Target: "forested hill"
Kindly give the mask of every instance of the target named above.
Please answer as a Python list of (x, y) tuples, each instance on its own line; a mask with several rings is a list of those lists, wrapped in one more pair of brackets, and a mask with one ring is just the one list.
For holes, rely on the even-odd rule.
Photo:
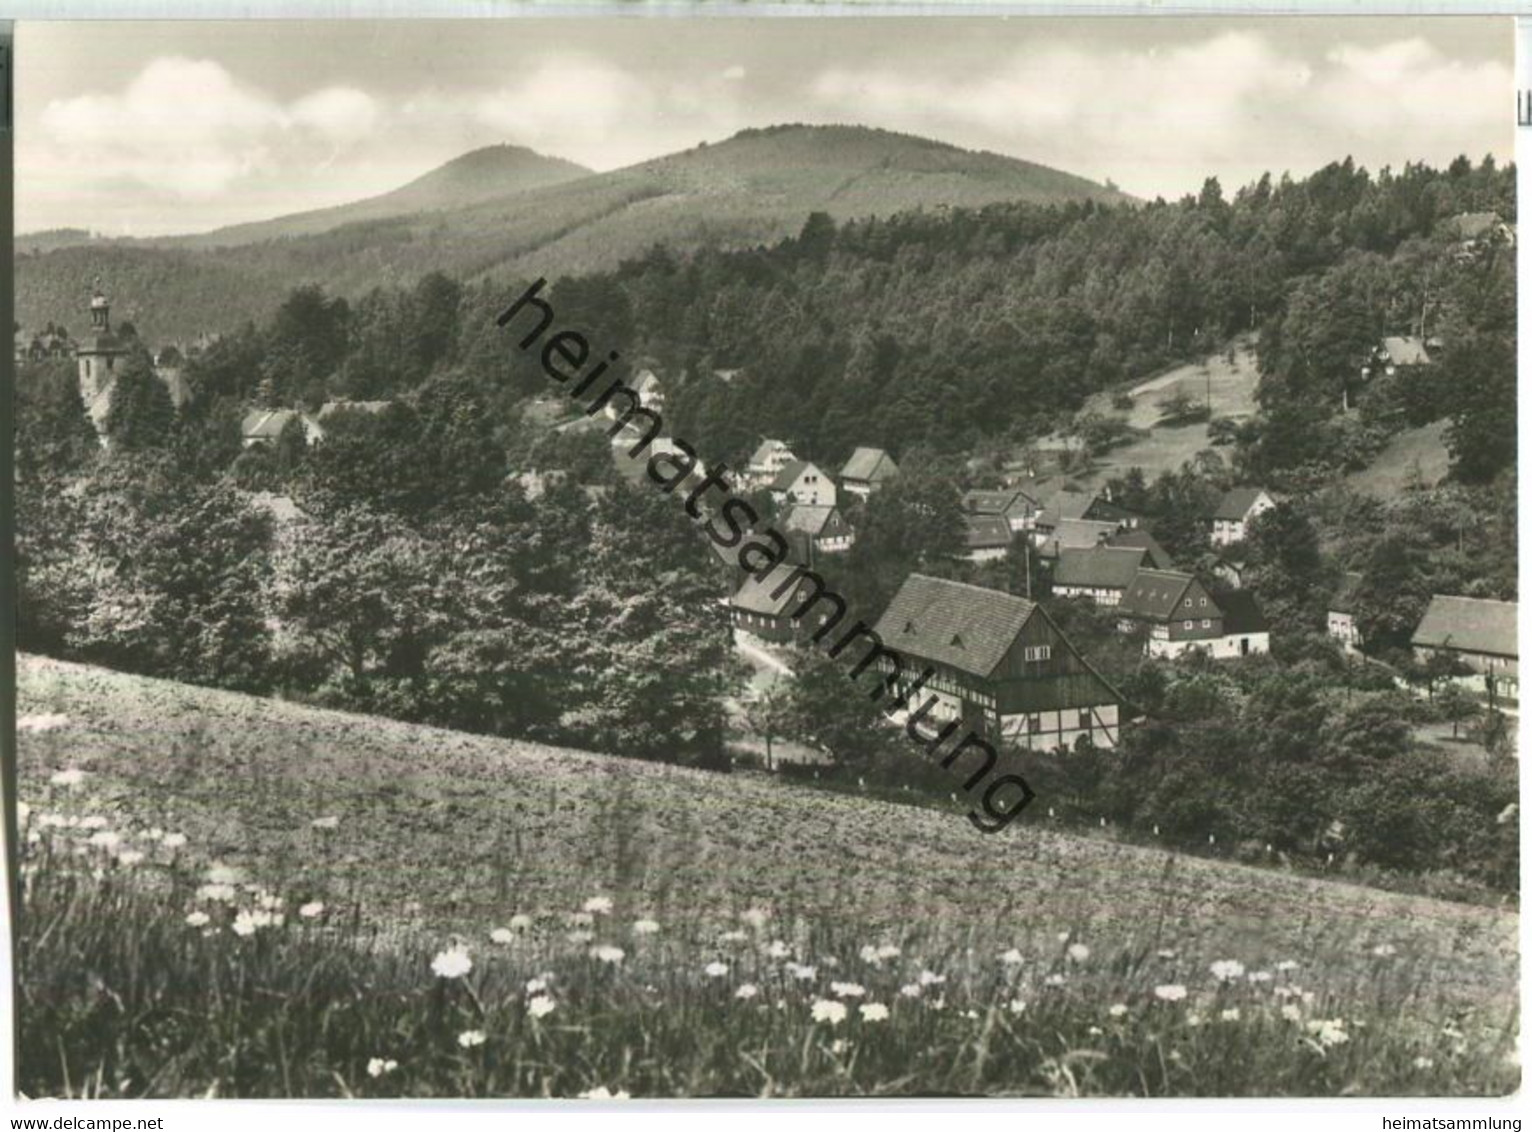
[(744, 132), (729, 139), (612, 172), (565, 179), (568, 169), (543, 170), (559, 182), (530, 187), (521, 177), (502, 177), (503, 192), (481, 166), (522, 160), (514, 154), (455, 170), (452, 164), (395, 193), (347, 207), (347, 223), (337, 223), (331, 210), (156, 245), (131, 241), (95, 242), (34, 255), (17, 254), (18, 318), (26, 325), (76, 320), (84, 280), (102, 273), (128, 317), (155, 336), (182, 337), (268, 318), (289, 288), (311, 282), (353, 299), (377, 285), (410, 283), (435, 270), (465, 281), (493, 272), (550, 276), (609, 269), (659, 244), (679, 254), (703, 247), (748, 247), (794, 235), (815, 210), (843, 220), (920, 209), (970, 208), (1003, 201), (1042, 203), (1126, 201), (1116, 190), (1043, 166), (914, 137), (858, 127), (785, 126)]
[(388, 193), (349, 204), (223, 228), (205, 234), (144, 241), (159, 246), (190, 248), (222, 248), (331, 231), (345, 224), (470, 207), (489, 200), (590, 176), (592, 171), (580, 165), (514, 145), (496, 145), (471, 151)]

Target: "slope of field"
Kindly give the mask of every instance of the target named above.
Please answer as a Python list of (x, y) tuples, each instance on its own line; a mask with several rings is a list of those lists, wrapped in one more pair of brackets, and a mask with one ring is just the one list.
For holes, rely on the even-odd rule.
[[(1132, 441), (1096, 455), (1089, 470), (1071, 478), (1083, 489), (1094, 489), (1134, 467), (1140, 467), (1150, 482), (1162, 472), (1177, 470), (1199, 452), (1211, 447), (1207, 423), (1161, 425), (1160, 402), (1177, 394), (1185, 394), (1199, 405), (1211, 403), (1213, 418), (1243, 420), (1256, 412), (1255, 392), (1259, 377), (1253, 338), (1246, 335), (1235, 342), (1232, 363), (1224, 352), (1212, 355), (1201, 361), (1180, 366), (1138, 383), (1128, 391), (1134, 402), (1131, 411), (1113, 409), (1111, 391), (1092, 395), (1082, 410), (1121, 420), (1140, 434)], [(1062, 439), (1054, 436), (1040, 443), (1043, 449), (1062, 447)]]
[[(84, 282), (102, 272), (120, 302), (136, 304), (142, 329), (156, 339), (224, 328), (270, 313), (274, 294), (311, 281), (352, 297), (380, 284), (407, 283), (434, 269), (466, 280), (492, 272), (530, 277), (605, 269), (659, 244), (680, 252), (703, 245), (750, 246), (796, 233), (813, 210), (846, 219), (924, 207), (973, 207), (1006, 200), (1058, 203), (1083, 200), (1126, 201), (1124, 195), (1084, 179), (1027, 162), (867, 128), (790, 126), (755, 131), (623, 169), (529, 189), (521, 185), (478, 203), (359, 220), (303, 235), (205, 251), (188, 260), (186, 250), (125, 241), (69, 247), (50, 254), (20, 257), (16, 266), (18, 317), (25, 326), (51, 319), (68, 323), (81, 308)], [(477, 191), (488, 192), (481, 177), (472, 178)], [(321, 217), (291, 222), (328, 224)], [(225, 272), (244, 282), (231, 288)]]
[(1443, 420), (1418, 428), (1406, 430), (1393, 437), (1367, 468), (1348, 477), (1346, 483), (1352, 490), (1382, 499), (1393, 499), (1410, 484), (1434, 485), (1447, 476), (1451, 461), (1445, 438), (1449, 421)]
[[(23, 656), (19, 676), (21, 798), (37, 811), (71, 806), (132, 838), (148, 826), (187, 834), (190, 853), (234, 868), (270, 887), (359, 909), (359, 925), (440, 941), (457, 932), (476, 940), (515, 913), (566, 913), (597, 892), (615, 898), (614, 923), (649, 914), (664, 925), (689, 916), (727, 925), (747, 908), (762, 907), (803, 933), (828, 923), (874, 942), (894, 932), (958, 963), (993, 964), (998, 951), (1019, 945), (1057, 951), (1060, 932), (1105, 954), (1163, 955), (1162, 980), (1206, 981), (1209, 961), (1236, 957), (1252, 969), (1296, 961), (1306, 984), (1342, 994), (1377, 984), (1379, 948), (1396, 957), (1398, 978), (1441, 1005), (1510, 1003), (1516, 983), (1516, 917), (1503, 912), (1369, 890), (1056, 834), (1043, 829), (1046, 799), (1000, 836), (978, 834), (960, 813), (920, 809), (825, 793), (758, 776), (718, 775), (330, 712)], [(68, 768), (84, 773), (76, 786), (49, 782)]]

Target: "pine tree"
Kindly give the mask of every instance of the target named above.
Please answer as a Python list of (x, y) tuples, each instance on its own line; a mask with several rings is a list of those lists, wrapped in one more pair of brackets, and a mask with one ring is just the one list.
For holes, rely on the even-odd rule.
[(137, 451), (164, 446), (168, 442), (175, 420), (176, 410), (168, 390), (155, 374), (149, 354), (142, 346), (135, 346), (117, 372), (105, 421), (105, 432), (111, 449), (123, 451)]

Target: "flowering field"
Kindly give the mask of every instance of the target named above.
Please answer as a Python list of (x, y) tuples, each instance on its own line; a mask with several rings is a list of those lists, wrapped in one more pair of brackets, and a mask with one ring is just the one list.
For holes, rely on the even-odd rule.
[(1306, 880), (1017, 826), (995, 838), (979, 834), (959, 815), (827, 794), (759, 777), (713, 775), (326, 712), (23, 657), (20, 704), (23, 865), (21, 1088), (30, 1095), (617, 1096), (970, 1093), (1071, 1095), (1498, 1094), (1517, 1087), (1515, 915)]

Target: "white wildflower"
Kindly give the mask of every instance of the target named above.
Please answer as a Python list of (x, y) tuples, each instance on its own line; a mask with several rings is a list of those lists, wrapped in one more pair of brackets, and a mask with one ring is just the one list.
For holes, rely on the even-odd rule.
[(1234, 1022), (1240, 1020), (1240, 1010), (1236, 1007), (1231, 1007), (1221, 1011), (1220, 1016), (1221, 1020), (1227, 1022)]
[(319, 901), (311, 901), (300, 906), (299, 910), (299, 914), (302, 918), (309, 919), (317, 918), (323, 914), (325, 910), (325, 905)]
[(1185, 986), (1180, 984), (1163, 984), (1155, 987), (1153, 993), (1158, 1000), (1169, 1002), (1176, 1002), (1184, 1000), (1188, 994)]
[(859, 1013), (863, 1021), (872, 1022), (887, 1020), (890, 1012), (886, 1005), (879, 1003), (862, 1003), (859, 1007)]
[(1288, 1003), (1282, 1006), (1280, 1012), (1282, 1017), (1289, 1021), (1296, 1022), (1301, 1020), (1301, 1013), (1300, 1009), (1297, 1005)]
[(660, 929), (658, 922), (652, 919), (640, 919), (634, 923), (632, 929), (634, 934), (640, 936), (651, 935), (657, 933)]
[(788, 965), (789, 973), (795, 978), (801, 981), (811, 981), (817, 977), (817, 969), (813, 966), (801, 965), (793, 963)]
[(125, 867), (132, 867), (144, 861), (145, 855), (143, 852), (135, 850), (125, 850), (117, 853), (117, 859), (118, 863)]
[(811, 1013), (814, 1022), (828, 1022), (833, 1025), (839, 1024), (847, 1017), (847, 1008), (844, 1003), (835, 1000), (819, 999), (812, 1004)]
[(1386, 943), (1382, 943), (1372, 949), (1372, 954), (1376, 957), (1385, 958), (1390, 957), (1396, 954), (1396, 950), (1393, 945)]
[(374, 1057), (368, 1061), (367, 1072), (371, 1077), (378, 1078), (394, 1071), (398, 1068), (397, 1060)]
[(475, 1047), (485, 1044), (486, 1036), (482, 1030), (467, 1030), (458, 1034), (457, 1041), (459, 1046), (466, 1049)]
[(333, 830), (338, 828), (340, 821), (339, 817), (331, 815), (313, 819), (310, 823), (311, 828), (318, 830)]
[(737, 988), (734, 995), (735, 998), (743, 1000), (749, 1000), (757, 997), (759, 990), (755, 984), (749, 983), (744, 983)]
[(1262, 971), (1251, 972), (1248, 976), (1249, 981), (1254, 984), (1266, 983), (1272, 981), (1273, 976), (1270, 972), (1262, 970)]
[(569, 914), (568, 921), (571, 926), (579, 928), (589, 928), (594, 926), (594, 917), (592, 913), (584, 911), (580, 911)]
[(613, 902), (609, 896), (596, 896), (584, 901), (583, 912), (594, 914), (607, 914), (611, 912), (613, 907)]
[(1018, 1015), (1024, 1012), (1027, 1007), (1027, 1003), (1021, 999), (1017, 998), (1011, 1000), (1007, 1005), (1008, 1010), (1014, 1015)]
[(159, 843), (165, 848), (170, 849), (175, 849), (186, 846), (188, 840), (185, 834), (179, 833), (166, 833)]
[(230, 902), (235, 899), (236, 893), (232, 885), (215, 883), (200, 885), (195, 894), (199, 899), (224, 902)]
[(720, 943), (729, 944), (736, 944), (744, 942), (748, 939), (747, 933), (741, 930), (733, 929), (721, 933), (718, 938)]
[(81, 829), (96, 830), (104, 830), (109, 824), (108, 818), (101, 815), (88, 815), (71, 824)]
[(878, 958), (884, 960), (898, 958), (902, 953), (901, 948), (895, 945), (887, 944), (878, 947), (877, 952)]
[(515, 935), (509, 928), (504, 927), (500, 927), (492, 930), (489, 934), (491, 941), (497, 944), (508, 944), (514, 941)]
[(1218, 979), (1225, 982), (1241, 977), (1245, 972), (1244, 965), (1237, 960), (1228, 959), (1214, 962), (1210, 968), (1211, 973)]
[(787, 944), (781, 940), (774, 940), (767, 949), (766, 953), (770, 958), (777, 959), (782, 959), (786, 958), (791, 954), (791, 950)]
[(556, 1007), (554, 1000), (546, 995), (537, 995), (527, 1001), (527, 1010), (530, 1016), (535, 1019), (541, 1018), (553, 1012)]
[(831, 982), (830, 987), (831, 992), (838, 998), (857, 997), (863, 997), (866, 992), (862, 985), (850, 982)]
[(533, 922), (531, 916), (524, 913), (513, 914), (508, 923), (512, 931), (522, 932), (531, 928)]
[(912, 983), (901, 986), (899, 993), (904, 997), (911, 998), (917, 998), (922, 995), (923, 989), (919, 983)]
[(185, 922), (192, 927), (201, 927), (207, 925), (210, 921), (210, 917), (207, 913), (200, 911), (193, 911), (185, 916)]
[(713, 961), (704, 966), (704, 973), (707, 977), (714, 978), (723, 977), (729, 973), (729, 968), (728, 964), (718, 961)]
[(751, 927), (758, 930), (763, 929), (770, 917), (770, 912), (766, 909), (758, 907), (753, 907), (741, 914), (741, 919)]
[(472, 970), (473, 962), (467, 950), (460, 945), (454, 945), (436, 955), (431, 962), (431, 971), (440, 978), (449, 979), (461, 978)]
[(1127, 1014), (1129, 1009), (1125, 1004), (1119, 1003), (1111, 1006), (1108, 1011), (1110, 1016), (1116, 1018), (1121, 1017)]
[(1340, 1019), (1310, 1021), (1307, 1025), (1308, 1031), (1315, 1036), (1320, 1045), (1326, 1048), (1349, 1041), (1349, 1037), (1344, 1028), (1344, 1021)]
[(1296, 961), (1288, 960), (1282, 960), (1275, 965), (1278, 972), (1287, 972), (1298, 969), (1299, 965)]
[(1071, 944), (1068, 949), (1068, 955), (1071, 960), (1077, 962), (1084, 962), (1090, 957), (1090, 951), (1089, 947), (1083, 944)]
[(622, 948), (610, 945), (599, 945), (591, 949), (590, 956), (601, 962), (613, 965), (620, 964), (626, 956)]
[(1045, 985), (1051, 987), (1059, 987), (1065, 985), (1067, 979), (1061, 974), (1055, 973), (1047, 976), (1044, 981)]
[(1021, 952), (1017, 948), (1012, 948), (1000, 954), (999, 958), (1001, 962), (1007, 965), (1012, 966), (1020, 965), (1024, 960)]
[(582, 945), (590, 943), (594, 938), (594, 932), (587, 929), (578, 929), (566, 933), (565, 937), (568, 942), (575, 945)]
[(923, 969), (919, 976), (919, 981), (922, 986), (939, 985), (946, 983), (946, 976), (938, 974), (927, 969)]
[(1428, 1070), (1434, 1067), (1434, 1062), (1431, 1058), (1423, 1056), (1417, 1056), (1413, 1062), (1413, 1067), (1422, 1070)]
[(88, 843), (96, 847), (110, 850), (118, 846), (121, 841), (121, 835), (111, 830), (100, 830), (90, 837)]
[(613, 1093), (605, 1086), (601, 1086), (577, 1094), (577, 1099), (592, 1100), (623, 1100), (630, 1099), (630, 1094), (624, 1090)]

